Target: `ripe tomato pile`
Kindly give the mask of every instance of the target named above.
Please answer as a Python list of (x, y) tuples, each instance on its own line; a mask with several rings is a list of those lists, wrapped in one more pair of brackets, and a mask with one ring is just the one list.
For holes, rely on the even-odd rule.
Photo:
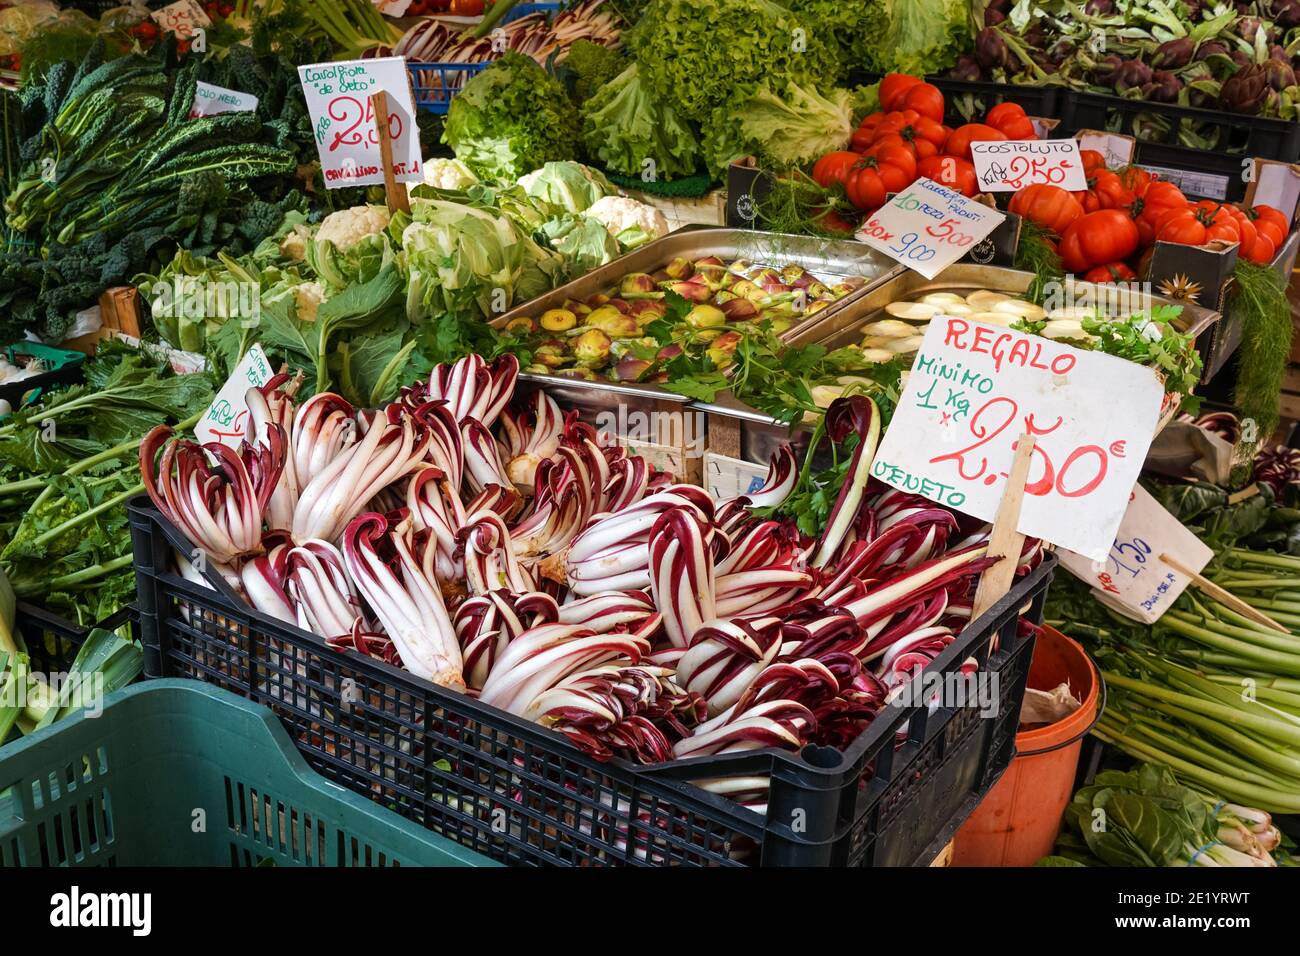
[(886, 195), (903, 189), (919, 177), (928, 178), (971, 197), (977, 192), (976, 174), (971, 161), (971, 142), (1038, 138), (1023, 108), (1011, 102), (992, 107), (982, 123), (971, 123), (953, 128), (944, 125), (945, 99), (939, 88), (907, 74), (889, 74), (881, 81), (879, 92), (882, 109), (865, 117), (852, 136), (849, 149), (825, 154), (813, 167), (812, 178), (824, 188), (835, 182), (843, 186), (847, 198), (857, 208), (869, 214), (884, 204)]
[[(1224, 202), (1188, 199), (1177, 186), (1139, 168), (1108, 169), (1101, 153), (1087, 149), (1081, 152), (1088, 189), (1072, 193), (1056, 185), (1033, 184), (1010, 196), (1009, 209), (1049, 231), (1066, 270), (1100, 283), (1134, 279), (1143, 255), (1158, 241), (1200, 246), (1217, 240), (1238, 243), (1240, 256), (1254, 263), (1270, 263), (1286, 238), (1291, 225), (1280, 211), (1262, 204), (1249, 209)], [(823, 189), (842, 187), (845, 198), (867, 218), (885, 203), (887, 196), (900, 191), (923, 176), (971, 197), (979, 190), (971, 155), (972, 142), (1038, 139), (1032, 122), (1020, 105), (1007, 102), (991, 108), (982, 121), (951, 128), (944, 125), (945, 99), (938, 87), (906, 74), (888, 74), (879, 85), (880, 110), (865, 117), (853, 133), (848, 148), (824, 154), (813, 166), (811, 177)], [(853, 227), (836, 212), (826, 212), (822, 226), (849, 232)]]
[(1218, 240), (1239, 244), (1239, 254), (1253, 263), (1269, 263), (1288, 234), (1289, 224), (1281, 212), (1264, 204), (1249, 208), (1212, 200), (1189, 201), (1177, 186), (1133, 166), (1117, 172), (1107, 168), (1101, 153), (1084, 149), (1081, 154), (1089, 189), (1072, 193), (1053, 185), (1031, 185), (1011, 197), (1009, 210), (1040, 225), (1059, 238), (1058, 249), (1065, 268), (1094, 282), (1121, 281), (1134, 278), (1134, 265), (1158, 241), (1199, 246)]

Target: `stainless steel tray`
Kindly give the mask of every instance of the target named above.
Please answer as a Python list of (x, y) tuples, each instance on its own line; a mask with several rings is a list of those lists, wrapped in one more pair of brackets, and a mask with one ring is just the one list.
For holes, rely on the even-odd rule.
[[(746, 258), (756, 263), (778, 267), (796, 263), (818, 275), (829, 278), (864, 277), (868, 282), (861, 288), (788, 330), (782, 338), (789, 341), (805, 327), (838, 313), (862, 298), (877, 284), (900, 275), (905, 269), (866, 244), (851, 240), (828, 240), (815, 237), (706, 226), (686, 226), (527, 302), (491, 320), (493, 328), (502, 328), (515, 318), (535, 316), (570, 299), (581, 299), (605, 291), (631, 272), (653, 272), (679, 256), (697, 258), (713, 255), (729, 259)], [(543, 384), (554, 394), (559, 383), (568, 396), (585, 390), (605, 397), (616, 393), (624, 399), (637, 395), (682, 403), (689, 400), (655, 384), (596, 382), (543, 374), (523, 373), (520, 380)], [(609, 403), (609, 397), (596, 400)]]
[[(875, 284), (853, 299), (851, 307), (827, 316), (817, 315), (815, 319), (791, 330), (789, 343), (800, 345), (817, 343), (833, 349), (860, 341), (860, 326), (874, 319), (889, 303), (939, 291), (974, 291), (980, 289), (1017, 294), (1026, 292), (1033, 279), (1034, 274), (1000, 267), (957, 263), (945, 270), (932, 281), (910, 270)], [(1173, 324), (1182, 332), (1198, 337), (1220, 319), (1219, 313), (1192, 304), (1152, 295), (1153, 303), (1183, 306), (1182, 316)], [(1067, 278), (1067, 290), (1091, 290), (1094, 299), (1107, 294), (1103, 286)]]
[[(990, 265), (954, 264), (932, 281), (908, 269), (875, 283), (831, 315), (821, 315), (791, 331), (788, 340), (791, 345), (824, 344), (829, 350), (860, 341), (860, 328), (891, 302), (932, 292), (983, 289), (1020, 294), (1028, 290), (1034, 274)], [(800, 455), (806, 447), (812, 431), (807, 426), (797, 425), (793, 429), (741, 403), (729, 394), (723, 394), (713, 403), (694, 403), (691, 408), (709, 415), (710, 445), (714, 431), (726, 431), (729, 454), (756, 463), (765, 463), (780, 445), (789, 441)], [(1175, 323), (1180, 331), (1198, 337), (1220, 320), (1219, 312), (1153, 295), (1153, 301), (1184, 306), (1182, 315)], [(1163, 410), (1159, 429), (1171, 419), (1177, 408), (1176, 401)], [(1099, 288), (1094, 284), (1069, 280), (1072, 288)]]

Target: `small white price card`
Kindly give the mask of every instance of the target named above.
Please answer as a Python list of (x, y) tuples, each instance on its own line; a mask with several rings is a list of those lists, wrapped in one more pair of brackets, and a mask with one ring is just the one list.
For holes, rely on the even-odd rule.
[(855, 237), (926, 277), (932, 279), (992, 232), (1006, 218), (1003, 213), (972, 200), (927, 178), (920, 178), (897, 194), (865, 222)]
[(257, 108), (258, 100), (256, 96), (199, 81), (196, 86), (196, 91), (190, 114), (191, 118), (234, 112), (254, 112)]
[(891, 423), (875, 457), (871, 473), (883, 482), (990, 522), (996, 517), (1020, 434), (1036, 438), (1018, 530), (1100, 561), (1108, 556), (1157, 426), (1164, 390), (1153, 370), (1103, 353), (1075, 349), (1044, 338), (963, 318), (938, 315), (932, 318)]
[(422, 182), (422, 162), (408, 71), (403, 57), (382, 58), (318, 64), (298, 67), (327, 188), (383, 184), (384, 178), (371, 95), (382, 90), (388, 94), (389, 134), (393, 147), (393, 174), (398, 182)]
[(1087, 190), (1087, 180), (1083, 170), (1078, 141), (1071, 139), (1029, 140), (978, 142), (971, 143), (972, 157), (980, 190), (984, 192), (1014, 192), (1031, 185), (1044, 184), (1054, 185), (1070, 191)]
[(765, 482), (769, 467), (707, 451), (704, 457), (704, 486), (716, 500), (724, 500), (757, 491)]
[(1153, 623), (1172, 605), (1192, 581), (1186, 575), (1164, 564), (1159, 557), (1166, 553), (1198, 574), (1209, 562), (1214, 552), (1164, 508), (1139, 484), (1132, 491), (1129, 505), (1109, 552), (1103, 559), (1095, 561), (1065, 549), (1058, 552), (1062, 565), (1078, 578), (1094, 588), (1094, 593), (1104, 602), (1145, 623)]
[(211, 20), (196, 0), (178, 0), (176, 2), (150, 13), (150, 17), (158, 23), (160, 27), (173, 33), (181, 39), (189, 39), (198, 28), (205, 28), (211, 25)]
[(1133, 137), (1121, 134), (1088, 130), (1080, 131), (1077, 137), (1081, 150), (1094, 150), (1104, 157), (1107, 167), (1113, 169), (1128, 165), (1132, 162), (1136, 142)]
[(272, 376), (271, 366), (261, 346), (254, 343), (233, 371), (211, 405), (195, 427), (195, 436), (200, 443), (218, 442), (236, 449), (243, 440), (248, 410), (246, 395), (249, 388), (263, 386)]

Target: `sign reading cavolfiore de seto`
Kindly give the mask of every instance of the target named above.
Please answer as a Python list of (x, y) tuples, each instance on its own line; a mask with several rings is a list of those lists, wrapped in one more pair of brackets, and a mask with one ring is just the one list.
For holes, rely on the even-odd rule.
[(1019, 435), (1034, 435), (1035, 445), (1018, 528), (1023, 533), (1072, 550), (1093, 560), (1104, 560), (1113, 543), (1157, 425), (1164, 389), (1152, 370), (1115, 357), (1058, 344), (1052, 340), (964, 318), (936, 315), (931, 321), (902, 396), (872, 465), (872, 475), (893, 487), (918, 494), (983, 520), (994, 520), (1004, 490)]
[(414, 104), (404, 57), (390, 57), (299, 66), (298, 71), (310, 114), (314, 136), (327, 188), (382, 184), (384, 180), (379, 141), (371, 95), (382, 90), (387, 94), (389, 116), (388, 129), (393, 148), (393, 174), (398, 182), (421, 182), (422, 168)]

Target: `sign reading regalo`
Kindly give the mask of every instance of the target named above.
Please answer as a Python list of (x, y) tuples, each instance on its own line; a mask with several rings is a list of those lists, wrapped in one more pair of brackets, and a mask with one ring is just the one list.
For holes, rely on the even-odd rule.
[(990, 522), (995, 518), (1011, 466), (1017, 437), (1027, 433), (1036, 438), (1018, 531), (1070, 549), (1093, 560), (1105, 560), (1122, 521), (1158, 421), (1164, 389), (1153, 370), (1103, 353), (1080, 350), (1037, 336), (964, 318), (938, 315), (932, 319), (901, 398), (874, 461), (871, 474), (895, 488), (925, 496), (951, 508)]

